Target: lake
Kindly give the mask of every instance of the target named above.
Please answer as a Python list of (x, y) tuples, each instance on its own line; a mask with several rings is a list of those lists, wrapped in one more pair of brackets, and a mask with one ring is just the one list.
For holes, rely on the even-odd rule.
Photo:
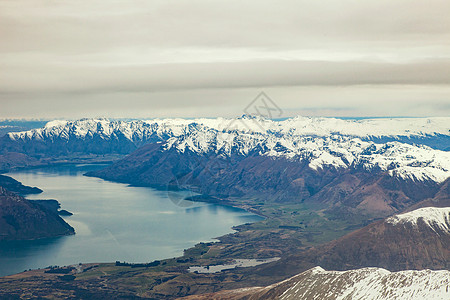
[(104, 167), (100, 165), (66, 165), (62, 166), (25, 170), (6, 174), (27, 185), (40, 187), (44, 192), (37, 195), (29, 195), (27, 199), (56, 199), (61, 203), (62, 209), (72, 212), (72, 216), (63, 218), (77, 231), (75, 235), (49, 239), (30, 241), (0, 242), (0, 276), (21, 272), (27, 269), (43, 268), (52, 265), (66, 265), (91, 262), (113, 262), (117, 260), (131, 262), (149, 262), (154, 260), (181, 256), (184, 249), (194, 246), (197, 242), (208, 242), (219, 236), (232, 232), (231, 227), (240, 224), (259, 221), (261, 217), (237, 208), (204, 203), (180, 200), (191, 194), (186, 191), (170, 192), (105, 181), (101, 179), (82, 176), (86, 172)]

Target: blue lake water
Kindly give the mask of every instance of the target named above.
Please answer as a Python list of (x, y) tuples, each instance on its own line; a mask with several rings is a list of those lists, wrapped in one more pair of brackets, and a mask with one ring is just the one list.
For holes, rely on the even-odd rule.
[(41, 194), (28, 196), (27, 199), (56, 199), (61, 203), (62, 209), (72, 212), (73, 216), (63, 218), (76, 230), (76, 235), (31, 241), (7, 242), (0, 242), (0, 276), (16, 273), (29, 269), (40, 268), (52, 265), (65, 265), (92, 262), (113, 262), (117, 260), (131, 262), (148, 262), (153, 260), (181, 256), (184, 250), (199, 242), (213, 241), (213, 238), (232, 232), (231, 226), (262, 220), (261, 217), (236, 208), (198, 202), (180, 201), (189, 192), (170, 192), (141, 187), (135, 187), (83, 176), (86, 172), (103, 166), (85, 165), (68, 165), (26, 170), (7, 174), (26, 185), (38, 187), (45, 191)]

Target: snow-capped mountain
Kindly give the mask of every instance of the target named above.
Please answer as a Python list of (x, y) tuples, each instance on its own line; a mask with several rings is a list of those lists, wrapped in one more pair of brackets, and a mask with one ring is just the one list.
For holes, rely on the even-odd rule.
[(381, 268), (367, 268), (345, 271), (327, 271), (320, 267), (316, 267), (279, 283), (262, 288), (246, 288), (221, 292), (211, 295), (186, 297), (186, 299), (276, 299), (284, 300), (295, 299), (316, 299), (339, 300), (349, 299), (358, 300), (398, 300), (402, 299), (417, 300), (445, 300), (450, 298), (450, 271), (444, 270), (437, 271), (425, 270), (411, 270), (395, 272), (390, 272)]
[(427, 198), (432, 198), (438, 190), (438, 186), (450, 177), (450, 151), (438, 150), (450, 148), (450, 118), (348, 120), (298, 117), (279, 121), (267, 120), (260, 117), (244, 116), (236, 119), (172, 119), (137, 121), (111, 121), (104, 119), (85, 119), (74, 121), (52, 121), (42, 128), (16, 133), (10, 133), (0, 141), (0, 154), (15, 152), (25, 154), (36, 160), (59, 157), (73, 159), (84, 155), (90, 157), (118, 154), (127, 156), (107, 169), (90, 174), (107, 179), (142, 185), (166, 187), (173, 181), (192, 187), (202, 194), (227, 197), (256, 197), (273, 201), (314, 201), (320, 203), (326, 202), (327, 207), (350, 209), (354, 212), (365, 211), (377, 212), (377, 217), (391, 215)]
[(192, 132), (186, 135), (170, 138), (167, 142), (166, 150), (175, 147), (179, 152), (190, 151), (200, 154), (220, 155), (225, 157), (235, 155), (246, 156), (253, 153), (274, 158), (285, 158), (296, 161), (307, 160), (310, 168), (317, 170), (329, 166), (337, 168), (362, 167), (369, 170), (376, 169), (387, 171), (390, 175), (417, 180), (432, 180), (436, 182), (442, 182), (450, 176), (450, 152), (437, 150), (421, 145), (413, 145), (397, 142), (390, 142), (382, 144), (377, 144), (371, 141), (364, 141), (358, 138), (333, 134), (326, 137), (316, 137), (300, 135), (265, 133), (220, 132), (212, 129), (205, 129)]
[(426, 207), (402, 214), (391, 217), (386, 220), (386, 222), (395, 225), (409, 225), (413, 227), (418, 228), (420, 222), (427, 226), (436, 231), (441, 231), (446, 232), (450, 234), (450, 207), (437, 208), (433, 207)]
[(269, 133), (286, 135), (315, 136), (327, 136), (336, 134), (364, 138), (375, 137), (379, 138), (386, 137), (425, 137), (442, 135), (450, 136), (450, 118), (414, 118), (347, 120), (333, 118), (299, 117), (292, 118), (282, 121), (275, 121), (255, 116), (245, 115), (235, 119), (218, 118), (212, 119), (205, 118), (195, 119), (159, 119), (139, 121), (110, 121), (106, 119), (83, 119), (75, 121), (66, 121), (58, 120), (49, 122), (42, 128), (22, 132), (8, 133), (9, 138), (13, 140), (28, 140), (33, 139), (40, 140), (48, 138), (57, 138), (68, 139), (74, 136), (80, 138), (87, 137), (98, 134), (105, 138), (122, 135), (133, 141), (145, 140), (154, 135), (164, 139), (167, 136), (179, 136), (189, 132), (191, 128), (199, 125), (222, 132), (235, 131), (250, 133)]
[(8, 134), (2, 141), (3, 149), (12, 152), (18, 152), (36, 156), (43, 154), (53, 156), (75, 153), (94, 154), (105, 154), (112, 153), (127, 154), (145, 144), (159, 142), (166, 142), (165, 150), (174, 148), (181, 152), (190, 151), (200, 155), (218, 155), (224, 157), (258, 155), (274, 158), (285, 158), (296, 161), (308, 161), (309, 167), (315, 170), (327, 167), (342, 168), (361, 167), (368, 170), (377, 169), (385, 171), (391, 175), (407, 179), (441, 182), (450, 176), (450, 152), (433, 149), (425, 145), (416, 145), (412, 142), (421, 142), (445, 150), (450, 144), (450, 118), (394, 119), (348, 120), (330, 118), (312, 118), (298, 117), (280, 121), (267, 120), (260, 117), (244, 116), (236, 119), (171, 119), (140, 121), (111, 121), (104, 119), (85, 119), (74, 121), (52, 121), (42, 128), (28, 131)]
[(390, 272), (384, 269), (378, 268), (367, 268), (345, 271), (326, 271), (320, 267), (316, 267), (282, 284), (289, 287), (281, 294), (279, 299), (355, 299), (412, 299), (448, 299), (450, 295), (449, 287), (450, 283), (450, 271), (444, 270), (439, 271), (423, 270), (419, 271), (413, 270), (394, 272)]

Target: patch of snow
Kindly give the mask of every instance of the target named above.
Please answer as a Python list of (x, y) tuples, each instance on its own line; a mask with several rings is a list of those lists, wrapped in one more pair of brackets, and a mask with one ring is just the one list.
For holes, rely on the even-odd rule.
[(54, 121), (50, 121), (45, 124), (44, 128), (60, 127), (64, 127), (67, 123), (67, 121), (63, 120), (52, 120)]

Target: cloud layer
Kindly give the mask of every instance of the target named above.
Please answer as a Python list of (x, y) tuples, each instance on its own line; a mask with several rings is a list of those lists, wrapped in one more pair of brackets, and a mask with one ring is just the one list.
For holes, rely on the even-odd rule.
[(62, 117), (73, 118), (86, 116), (139, 117), (238, 115), (260, 90), (266, 91), (288, 115), (302, 114), (347, 116), (392, 115), (450, 115), (450, 34), (449, 1), (365, 1), (208, 1), (204, 0), (178, 1), (76, 1), (52, 2), (41, 0), (2, 0), (0, 6), (0, 118), (29, 117)]

